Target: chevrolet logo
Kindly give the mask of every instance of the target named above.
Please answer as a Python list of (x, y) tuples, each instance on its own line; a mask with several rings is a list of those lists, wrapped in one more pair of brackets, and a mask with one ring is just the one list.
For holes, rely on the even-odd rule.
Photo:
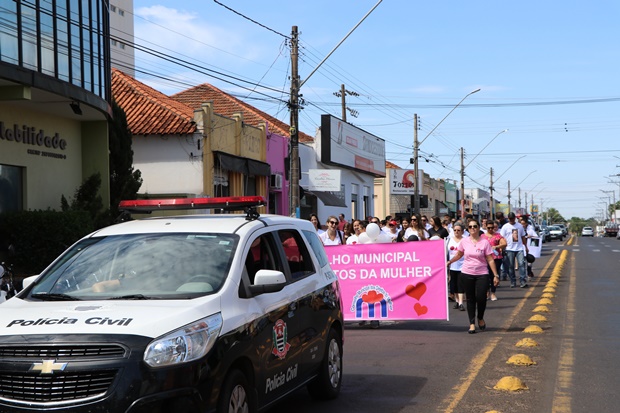
[(56, 363), (55, 360), (43, 360), (42, 363), (33, 363), (29, 371), (37, 371), (41, 373), (39, 374), (46, 375), (50, 375), (57, 371), (63, 371), (66, 367), (68, 363)]

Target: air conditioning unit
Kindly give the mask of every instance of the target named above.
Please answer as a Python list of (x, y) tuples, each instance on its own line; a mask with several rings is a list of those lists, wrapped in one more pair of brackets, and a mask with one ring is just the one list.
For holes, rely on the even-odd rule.
[(272, 189), (282, 189), (283, 180), (283, 176), (280, 174), (272, 174), (270, 177), (270, 185)]

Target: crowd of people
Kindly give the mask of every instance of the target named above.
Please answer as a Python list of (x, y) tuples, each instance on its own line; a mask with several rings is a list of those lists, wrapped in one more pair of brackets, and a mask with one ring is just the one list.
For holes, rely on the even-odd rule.
[(497, 212), (494, 219), (483, 218), (480, 222), (470, 215), (458, 220), (449, 215), (428, 217), (424, 215), (414, 214), (410, 217), (403, 218), (388, 216), (382, 221), (377, 217), (369, 217), (364, 220), (355, 219), (350, 222), (346, 220), (344, 214), (328, 217), (323, 228), (316, 214), (310, 216), (320, 238), (324, 245), (350, 245), (360, 243), (360, 235), (365, 232), (369, 224), (376, 224), (394, 242), (405, 242), (443, 239), (445, 243), (448, 272), (448, 284), (449, 300), (454, 302), (453, 309), (467, 312), (469, 323), (468, 333), (472, 334), (476, 333), (476, 327), (483, 332), (486, 328), (484, 317), (487, 301), (498, 301), (497, 288), (502, 280), (510, 280), (510, 288), (517, 287), (517, 270), (519, 277), (519, 286), (523, 288), (528, 287), (528, 279), (534, 276), (532, 269), (533, 258), (528, 253), (527, 238), (539, 238), (526, 216), (518, 220), (512, 211), (505, 217), (503, 212)]

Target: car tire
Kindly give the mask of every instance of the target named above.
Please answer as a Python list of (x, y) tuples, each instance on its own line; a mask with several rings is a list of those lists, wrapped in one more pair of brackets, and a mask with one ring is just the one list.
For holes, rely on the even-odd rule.
[(341, 336), (336, 330), (332, 328), (329, 333), (324, 356), (320, 366), (318, 376), (311, 381), (307, 386), (309, 393), (313, 398), (321, 400), (329, 400), (337, 398), (341, 390), (343, 361), (342, 358), (342, 340)]
[(223, 413), (241, 412), (254, 413), (257, 411), (257, 406), (253, 391), (245, 375), (239, 370), (236, 369), (229, 372), (225, 380), (222, 388), (217, 410), (218, 412)]

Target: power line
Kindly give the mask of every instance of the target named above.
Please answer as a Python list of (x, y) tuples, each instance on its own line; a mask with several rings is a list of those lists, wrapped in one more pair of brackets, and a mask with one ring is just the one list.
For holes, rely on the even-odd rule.
[(287, 36), (256, 21), (231, 8), (227, 6), (216, 0), (214, 0), (215, 3), (240, 16), (250, 21), (255, 24), (268, 30), (285, 38), (291, 40), (290, 36)]

